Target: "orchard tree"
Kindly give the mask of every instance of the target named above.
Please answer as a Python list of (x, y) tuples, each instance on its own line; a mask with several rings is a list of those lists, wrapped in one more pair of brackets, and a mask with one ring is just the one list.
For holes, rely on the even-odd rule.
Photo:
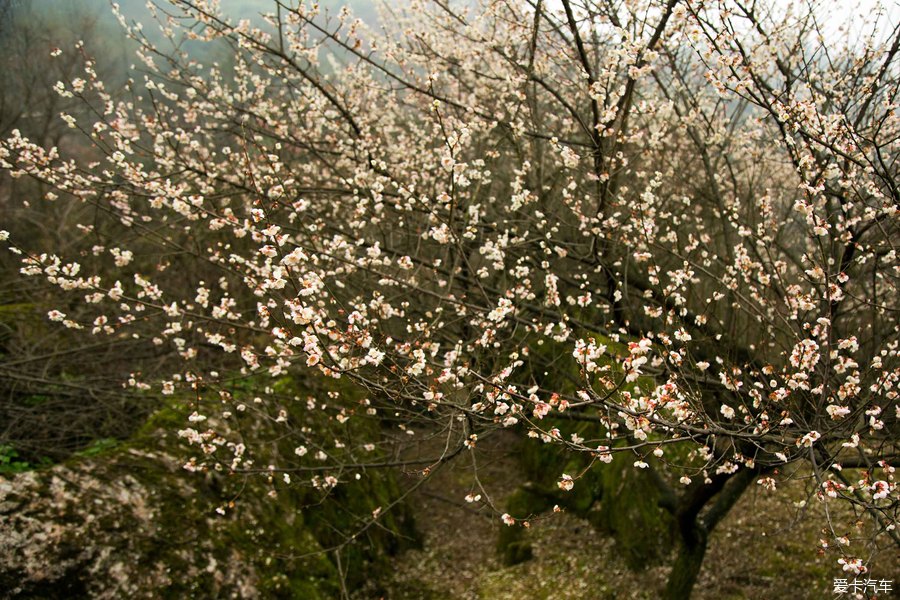
[[(709, 0), (411, 2), (405, 9), (385, 7), (378, 32), (343, 11), (328, 14), (315, 3), (274, 1), (262, 27), (223, 16), (213, 1), (177, 0), (155, 11), (167, 40), (158, 44), (121, 19), (140, 47), (140, 65), (122, 95), (104, 87), (89, 61), (81, 75), (55, 85), (60, 96), (84, 100), (93, 114), (61, 117), (90, 140), (100, 160), (86, 162), (13, 133), (0, 148), (1, 165), (11, 176), (37, 179), (57, 201), (93, 208), (79, 242), (64, 252), (35, 246), (11, 230), (7, 242), (26, 275), (46, 278), (82, 309), (76, 319), (62, 306), (47, 317), (106, 339), (145, 339), (182, 361), (166, 378), (142, 377), (136, 364), (130, 386), (192, 396), (196, 411), (180, 433), (199, 448), (188, 467), (273, 476), (328, 492), (373, 467), (416, 463), (425, 475), (461, 453), (477, 453), (479, 437), (506, 428), (603, 465), (619, 452), (633, 455), (635, 469), (649, 469), (678, 528), (679, 546), (666, 594), (687, 598), (700, 569), (710, 533), (750, 486), (776, 491), (785, 472), (802, 462), (830, 516), (821, 544), (849, 574), (862, 574), (884, 545), (900, 545), (898, 534), (898, 309), (898, 56), (900, 32), (877, 10), (861, 30), (840, 27), (813, 2)], [(272, 379), (310, 370), (363, 387), (363, 400), (308, 399), (309, 423), (292, 423), (266, 393), (247, 406), (228, 391), (236, 378)], [(235, 425), (244, 410), (266, 414), (296, 441), (296, 452), (275, 465), (254, 464), (254, 448), (264, 443)], [(191, 59), (184, 42), (223, 40), (233, 49), (233, 74)], [(442, 437), (440, 455), (410, 460), (395, 448), (422, 435)], [(383, 435), (368, 440), (349, 435), (348, 420), (382, 423)], [(578, 487), (580, 473), (559, 473), (560, 490)], [(594, 423), (590, 439), (559, 424)], [(508, 527), (522, 523), (494, 507)]]
[[(44, 315), (52, 308), (61, 308), (56, 286), (21, 274), (19, 257), (5, 252), (0, 255), (0, 448), (6, 453), (14, 449), (23, 463), (60, 459), (98, 439), (126, 438), (154, 407), (145, 396), (122, 392), (121, 382), (138, 362), (149, 368), (151, 358), (160, 359), (161, 353), (143, 340), (123, 339), (112, 342), (49, 327)], [(60, 119), (61, 112), (86, 119), (92, 108), (78, 98), (64, 98), (52, 88), (58, 80), (72, 81), (82, 74), (86, 59), (95, 55), (104, 57), (97, 71), (111, 89), (123, 84), (126, 74), (126, 38), (107, 8), (85, 2), (50, 3), (37, 1), (0, 0), (0, 137), (6, 138), (15, 129), (41, 147), (57, 147), (86, 159), (104, 156), (93, 152), (91, 142)], [(52, 201), (54, 190), (29, 178), (10, 179), (5, 173), (0, 178), (0, 207), (5, 229), (12, 229), (20, 239), (28, 239), (34, 248), (59, 252), (82, 242), (84, 235), (76, 225), (93, 219), (94, 209), (87, 205)], [(65, 309), (74, 318), (89, 317), (91, 310), (79, 300)], [(69, 48), (67, 53), (52, 56), (59, 47)]]

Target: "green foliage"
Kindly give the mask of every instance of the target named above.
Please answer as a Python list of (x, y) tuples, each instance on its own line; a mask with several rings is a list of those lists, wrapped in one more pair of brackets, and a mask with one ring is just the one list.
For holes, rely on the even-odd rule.
[(23, 472), (33, 468), (29, 462), (21, 460), (18, 453), (12, 445), (2, 445), (0, 448), (0, 474), (7, 475)]
[(102, 438), (95, 440), (82, 450), (74, 454), (77, 456), (86, 457), (91, 457), (99, 455), (109, 451), (117, 447), (121, 443), (120, 440), (112, 438)]
[(27, 460), (21, 456), (14, 446), (8, 444), (0, 445), (0, 475), (6, 475), (8, 476), (48, 466), (53, 463), (48, 457), (41, 457), (34, 461)]

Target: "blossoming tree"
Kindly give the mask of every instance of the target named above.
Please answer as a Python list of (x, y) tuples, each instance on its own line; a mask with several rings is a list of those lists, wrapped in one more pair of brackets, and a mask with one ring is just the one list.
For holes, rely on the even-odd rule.
[[(0, 165), (14, 177), (33, 177), (48, 187), (48, 199), (91, 207), (77, 243), (65, 253), (32, 247), (12, 231), (6, 241), (28, 276), (45, 277), (94, 313), (74, 320), (60, 307), (49, 319), (111, 339), (131, 336), (172, 352), (183, 363), (161, 380), (133, 375), (130, 386), (193, 395), (197, 410), (180, 433), (201, 450), (189, 466), (285, 477), (327, 491), (375, 466), (417, 462), (426, 473), (461, 453), (478, 451), (478, 436), (503, 427), (604, 464), (616, 453), (632, 453), (635, 468), (651, 470), (679, 530), (680, 547), (667, 592), (673, 598), (688, 595), (700, 568), (709, 534), (750, 485), (774, 490), (788, 464), (806, 463), (818, 500), (872, 520), (865, 540), (834, 518), (822, 543), (848, 573), (862, 574), (880, 543), (898, 544), (898, 313), (898, 56), (900, 33), (877, 11), (865, 31), (839, 30), (806, 3), (712, 0), (579, 1), (483, 0), (480, 4), (413, 1), (402, 10), (385, 7), (379, 32), (343, 12), (328, 15), (314, 3), (274, 1), (264, 27), (228, 20), (211, 1), (176, 0), (156, 12), (166, 39), (155, 43), (121, 19), (141, 46), (142, 67), (123, 96), (105, 88), (88, 60), (81, 76), (57, 84), (58, 94), (81, 99), (94, 109), (90, 118), (61, 117), (89, 138), (101, 159), (88, 163), (14, 134), (0, 146)], [(308, 400), (309, 412), (328, 415), (327, 426), (291, 424), (264, 393), (249, 407), (227, 391), (235, 377), (278, 377), (308, 369), (364, 387), (367, 398), (351, 405), (334, 398)], [(268, 467), (253, 462), (254, 438), (221, 426), (248, 410), (268, 415), (297, 440), (296, 454)], [(441, 455), (408, 461), (371, 452), (424, 434), (443, 437)], [(198, 64), (183, 48), (184, 41), (216, 39), (232, 45), (234, 67)], [(378, 440), (342, 435), (346, 421), (364, 419), (391, 425)], [(597, 424), (593, 440), (563, 430), (562, 418)], [(578, 473), (559, 474), (561, 490), (579, 486)]]

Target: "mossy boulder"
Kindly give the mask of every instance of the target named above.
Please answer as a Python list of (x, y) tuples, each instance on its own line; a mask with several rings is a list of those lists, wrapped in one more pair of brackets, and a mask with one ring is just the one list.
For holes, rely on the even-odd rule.
[[(519, 522), (546, 511), (552, 506), (550, 496), (542, 490), (535, 489), (534, 485), (529, 483), (513, 492), (506, 500), (506, 512)], [(533, 555), (531, 543), (527, 536), (524, 527), (516, 526), (502, 527), (499, 532), (497, 547), (502, 562), (507, 565), (514, 565), (531, 559)]]
[(410, 512), (400, 503), (368, 528), (359, 517), (396, 503), (401, 491), (390, 472), (376, 471), (325, 494), (269, 478), (215, 471), (189, 473), (184, 468), (185, 450), (175, 432), (184, 425), (187, 409), (174, 405), (156, 414), (131, 440), (77, 456), (51, 467), (0, 478), (0, 588), (11, 597), (64, 598), (90, 597), (101, 598), (282, 598), (325, 599), (339, 596), (343, 586), (353, 587), (383, 563), (387, 556), (416, 540)]
[[(542, 443), (536, 440), (523, 440), (521, 449), (517, 454), (529, 480), (507, 499), (506, 511), (518, 520), (534, 517), (555, 506), (586, 519), (597, 529), (614, 537), (618, 551), (632, 569), (640, 569), (663, 560), (674, 539), (673, 518), (660, 505), (660, 494), (649, 473), (633, 467), (634, 456), (629, 453), (614, 453), (612, 463), (591, 462), (591, 457), (574, 455), (554, 445)], [(502, 529), (498, 541), (498, 551), (505, 564), (515, 564), (532, 557), (526, 529), (514, 526)], [(562, 491), (557, 484), (563, 472), (577, 478), (572, 491)], [(585, 436), (590, 435), (589, 426), (581, 423), (574, 432)]]

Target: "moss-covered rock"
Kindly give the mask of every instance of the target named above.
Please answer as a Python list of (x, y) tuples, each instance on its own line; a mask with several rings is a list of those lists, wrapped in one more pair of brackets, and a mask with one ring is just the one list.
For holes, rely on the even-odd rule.
[(369, 472), (365, 478), (339, 486), (330, 494), (256, 475), (221, 472), (192, 473), (185, 470), (183, 450), (175, 432), (184, 425), (187, 408), (174, 405), (158, 413), (127, 443), (105, 445), (52, 467), (0, 478), (0, 588), (13, 597), (62, 598), (187, 598), (282, 598), (325, 599), (339, 596), (343, 584), (351, 588), (367, 577), (372, 566), (382, 564), (387, 555), (416, 540), (410, 514), (401, 503), (379, 519), (376, 526), (367, 526), (361, 516), (396, 503), (401, 493), (390, 472)]
[[(674, 539), (673, 519), (659, 504), (660, 496), (648, 473), (632, 467), (633, 457), (627, 453), (615, 453), (611, 463), (589, 462), (591, 457), (572, 455), (557, 446), (526, 439), (517, 455), (530, 480), (507, 499), (506, 511), (518, 520), (534, 517), (554, 506), (558, 506), (587, 520), (601, 531), (614, 537), (619, 552), (631, 568), (640, 569), (663, 560)], [(526, 529), (515, 526), (502, 529), (498, 541), (498, 551), (505, 564), (515, 564), (532, 557)], [(573, 489), (567, 492), (560, 490), (556, 483), (564, 472), (578, 477)], [(579, 424), (575, 432), (586, 436), (591, 434), (588, 424)]]
[(659, 505), (660, 497), (657, 487), (653, 484), (648, 473), (633, 467), (633, 456), (623, 453), (614, 455), (613, 461), (609, 464), (597, 463), (590, 471), (594, 479), (595, 501), (587, 512), (587, 519), (597, 528), (615, 537), (617, 550), (631, 568), (638, 569), (664, 561), (674, 542), (674, 521), (669, 513)]
[[(549, 509), (552, 505), (550, 496), (530, 483), (518, 489), (510, 495), (506, 502), (507, 513), (518, 521), (526, 520)], [(531, 559), (533, 555), (531, 544), (523, 527), (513, 526), (500, 528), (497, 547), (502, 561), (505, 565), (514, 565)]]

